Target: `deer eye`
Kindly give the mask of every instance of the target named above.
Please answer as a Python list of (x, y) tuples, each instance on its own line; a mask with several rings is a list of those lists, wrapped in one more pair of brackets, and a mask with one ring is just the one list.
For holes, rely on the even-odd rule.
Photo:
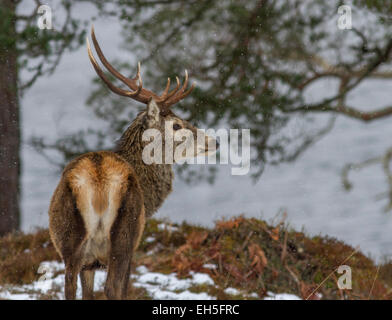
[(181, 129), (181, 125), (180, 125), (176, 123), (173, 125), (173, 130), (177, 130)]

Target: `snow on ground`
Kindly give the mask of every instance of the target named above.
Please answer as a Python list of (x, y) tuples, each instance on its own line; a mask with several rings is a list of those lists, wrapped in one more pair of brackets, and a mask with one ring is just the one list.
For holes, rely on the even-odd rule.
[(302, 299), (295, 295), (291, 294), (284, 293), (280, 294), (277, 294), (270, 292), (267, 293), (268, 296), (263, 299), (266, 300), (302, 300)]
[[(165, 274), (155, 272), (151, 272), (144, 266), (140, 266), (136, 269), (136, 273), (131, 276), (133, 280), (133, 286), (146, 289), (149, 296), (155, 300), (215, 300), (216, 298), (204, 292), (194, 293), (189, 290), (192, 286), (205, 285), (215, 286), (214, 282), (208, 274), (202, 273), (191, 272), (189, 278), (183, 279), (179, 279), (175, 273)], [(0, 286), (0, 299), (19, 300), (35, 300), (49, 295), (54, 299), (64, 299), (63, 289), (64, 287), (64, 264), (54, 261), (46, 261), (41, 264), (37, 272), (43, 275), (36, 281), (31, 284), (19, 286), (13, 285)], [(96, 270), (95, 276), (94, 291), (103, 291), (106, 276), (106, 272), (101, 270)], [(268, 297), (264, 300), (301, 300), (297, 296), (290, 294), (275, 294), (268, 291)], [(229, 287), (225, 289), (225, 293), (232, 295), (238, 295), (242, 293), (237, 289)], [(78, 280), (77, 298), (81, 299), (82, 296), (80, 278)], [(257, 293), (252, 293), (247, 297), (258, 298)]]
[(178, 228), (169, 224), (165, 223), (162, 223), (158, 225), (158, 230), (162, 231), (167, 230), (165, 231), (173, 232), (178, 230)]
[(155, 238), (150, 236), (151, 237), (147, 237), (145, 240), (146, 243), (151, 243), (155, 241)]
[(143, 266), (136, 268), (139, 275), (133, 276), (135, 281), (133, 284), (136, 287), (141, 287), (146, 289), (151, 297), (156, 300), (206, 300), (212, 300), (216, 298), (204, 293), (193, 293), (188, 290), (191, 286), (202, 284), (214, 285), (214, 282), (208, 274), (190, 272), (192, 278), (186, 279), (178, 279), (175, 273), (167, 274), (169, 275), (153, 272), (149, 272), (147, 268)]
[[(182, 300), (212, 300), (216, 298), (204, 293), (194, 293), (187, 290), (192, 286), (204, 284), (211, 285), (215, 284), (208, 274), (200, 273), (191, 273), (190, 279), (180, 279), (173, 273), (168, 275), (149, 271), (144, 265), (137, 268), (136, 273), (131, 276), (134, 281), (133, 286), (146, 289), (151, 298), (159, 300), (175, 299)], [(11, 285), (0, 287), (0, 299), (23, 300), (35, 300), (45, 295), (49, 294), (55, 298), (60, 299), (64, 299), (63, 291), (64, 283), (64, 263), (55, 262), (43, 262), (37, 271), (43, 275), (39, 279), (31, 284), (19, 286)], [(95, 280), (94, 291), (103, 291), (106, 276), (106, 272), (98, 269), (95, 274)], [(82, 294), (80, 279), (78, 280), (77, 298), (80, 299)], [(61, 271), (63, 273), (55, 275)]]
[(223, 291), (227, 294), (232, 295), (238, 295), (242, 293), (238, 290), (238, 289), (230, 287), (227, 288)]

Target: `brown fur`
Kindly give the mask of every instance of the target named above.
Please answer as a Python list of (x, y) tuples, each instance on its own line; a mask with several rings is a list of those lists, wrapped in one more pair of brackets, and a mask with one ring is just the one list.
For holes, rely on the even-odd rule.
[[(119, 89), (107, 79), (94, 57), (88, 41), (87, 46), (89, 58), (96, 72), (114, 93), (129, 97), (147, 105), (146, 110), (139, 114), (122, 136), (114, 152), (104, 151), (88, 153), (77, 158), (67, 165), (52, 198), (49, 211), (49, 225), (51, 238), (56, 249), (63, 258), (65, 265), (65, 299), (75, 299), (77, 279), (79, 272), (82, 284), (83, 299), (93, 298), (94, 276), (94, 269), (106, 265), (108, 269), (105, 287), (105, 294), (110, 299), (126, 298), (132, 256), (140, 241), (145, 223), (145, 218), (155, 213), (172, 190), (173, 173), (171, 164), (158, 164), (159, 160), (147, 165), (142, 159), (145, 143), (142, 138), (146, 129), (157, 129), (161, 135), (165, 152), (176, 152), (165, 147), (165, 139), (178, 145), (174, 131), (187, 128), (193, 133), (201, 132), (171, 112), (169, 107), (189, 95), (193, 88), (194, 84), (187, 91), (188, 75), (186, 71), (184, 85), (180, 88), (179, 82), (173, 91), (169, 92), (170, 78), (163, 94), (159, 96), (148, 90), (143, 88), (139, 65), (136, 79), (127, 79), (116, 71), (103, 55), (92, 28), (91, 35), (98, 55), (101, 61), (112, 74), (124, 82), (132, 89), (137, 85), (138, 89), (133, 92)], [(191, 135), (188, 130), (184, 130), (192, 140), (188, 140), (186, 145), (192, 153), (181, 155), (181, 159), (190, 156), (197, 156), (201, 146), (190, 142), (198, 142), (197, 135)], [(205, 142), (201, 145), (203, 154), (207, 152), (206, 143), (209, 138), (205, 135)]]
[(140, 241), (146, 219), (154, 214), (172, 190), (173, 173), (171, 164), (145, 164), (142, 159), (142, 152), (145, 144), (142, 140), (144, 129), (155, 128), (163, 132), (167, 119), (193, 131), (198, 130), (187, 122), (167, 111), (159, 116), (150, 111), (156, 111), (157, 105), (153, 101), (147, 106), (147, 111), (139, 114), (122, 136), (114, 152), (106, 151), (87, 153), (70, 162), (66, 168), (52, 198), (49, 213), (49, 225), (51, 238), (57, 250), (65, 262), (65, 299), (75, 299), (77, 275), (80, 273), (82, 285), (83, 299), (93, 298), (94, 270), (99, 267), (107, 266), (108, 272), (105, 288), (105, 294), (110, 299), (121, 299), (126, 297), (132, 256)]
[[(93, 295), (92, 291), (95, 267), (108, 266), (108, 280), (105, 288), (108, 298), (123, 298), (127, 288), (126, 273), (129, 277), (130, 259), (139, 242), (144, 226), (144, 217), (143, 194), (137, 176), (129, 163), (115, 153), (102, 151), (86, 154), (72, 161), (65, 169), (60, 182), (53, 195), (49, 211), (50, 219), (50, 230), (51, 238), (57, 250), (64, 260), (66, 267), (66, 277), (65, 294), (67, 299), (75, 299), (77, 275), (80, 271), (83, 289), (83, 298), (91, 299)], [(102, 237), (107, 240), (97, 241), (93, 240), (96, 231), (105, 232)], [(96, 214), (100, 219), (110, 218), (91, 225), (89, 221), (98, 221), (97, 217), (90, 218), (89, 214)], [(100, 224), (109, 223), (106, 228)], [(120, 264), (116, 260), (123, 260)], [(89, 203), (91, 199), (91, 208)]]
[[(142, 151), (144, 146), (142, 140), (142, 136), (143, 132), (146, 127), (144, 113), (141, 113), (127, 129), (118, 142), (115, 152), (128, 161), (134, 169), (139, 179), (144, 196), (144, 204), (146, 217), (150, 217), (158, 210), (172, 190), (172, 182), (174, 178), (174, 174), (171, 165), (165, 164), (157, 164), (145, 165), (142, 159)], [(161, 120), (165, 121), (167, 116)]]

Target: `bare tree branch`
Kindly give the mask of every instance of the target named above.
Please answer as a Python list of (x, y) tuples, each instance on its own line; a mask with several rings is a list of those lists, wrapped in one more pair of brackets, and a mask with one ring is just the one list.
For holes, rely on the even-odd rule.
[[(337, 77), (341, 79), (341, 85), (338, 94), (330, 98), (325, 99), (319, 103), (301, 106), (288, 109), (281, 110), (286, 113), (301, 112), (329, 112), (340, 113), (350, 117), (358, 119), (366, 122), (384, 117), (392, 114), (392, 106), (390, 106), (373, 111), (361, 111), (353, 107), (345, 105), (343, 100), (349, 91), (350, 91), (360, 84), (364, 79), (376, 74), (375, 72), (378, 67), (389, 59), (392, 51), (392, 39), (390, 39), (384, 50), (372, 50), (377, 52), (377, 57), (365, 67), (358, 71), (349, 73), (338, 68), (330, 65), (321, 58), (314, 58), (314, 60), (326, 70), (325, 73), (315, 75), (311, 78), (304, 81), (299, 87), (300, 91), (312, 82), (323, 77)], [(376, 76), (383, 77), (388, 77), (390, 72), (380, 73)], [(329, 105), (335, 101), (339, 102), (337, 106)], [(356, 79), (350, 85), (349, 83), (351, 79)]]
[(355, 164), (351, 163), (347, 164), (343, 167), (341, 175), (344, 188), (348, 191), (352, 189), (353, 185), (348, 178), (349, 173), (353, 170), (359, 170), (374, 164), (381, 164), (384, 172), (386, 176), (388, 185), (388, 191), (385, 195), (387, 196), (389, 201), (384, 211), (388, 211), (392, 210), (392, 173), (390, 167), (390, 163), (392, 159), (392, 148), (389, 148), (384, 155), (368, 159), (364, 161)]
[(388, 106), (380, 109), (368, 112), (361, 111), (353, 107), (348, 106), (344, 106), (336, 107), (327, 105), (326, 107), (325, 105), (321, 107), (317, 106), (310, 106), (312, 107), (304, 106), (300, 107), (287, 111), (290, 112), (298, 112), (302, 111), (307, 112), (331, 112), (343, 114), (352, 118), (355, 118), (366, 122), (382, 118), (386, 116), (392, 115), (392, 106)]

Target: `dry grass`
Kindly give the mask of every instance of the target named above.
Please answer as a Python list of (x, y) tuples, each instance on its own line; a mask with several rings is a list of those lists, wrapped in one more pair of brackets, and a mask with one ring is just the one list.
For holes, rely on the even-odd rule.
[[(332, 273), (332, 274), (317, 291), (322, 294), (322, 299), (368, 299), (373, 285), (371, 299), (392, 299), (391, 262), (385, 262), (380, 268), (379, 274), (376, 280), (377, 267), (373, 261), (360, 252), (356, 252), (345, 264), (352, 268), (352, 290), (339, 290), (337, 286), (337, 278), (341, 275), (334, 271), (356, 249), (333, 238), (316, 236), (308, 237), (304, 233), (286, 229), (283, 223), (272, 226), (261, 220), (237, 217), (226, 221), (218, 221), (214, 229), (199, 228), (185, 224), (178, 226), (178, 230), (173, 232), (157, 230), (158, 221), (151, 221), (146, 229), (145, 237), (153, 237), (157, 240), (152, 243), (143, 243), (138, 255), (138, 263), (146, 265), (149, 269), (164, 272), (176, 272), (185, 277), (191, 270), (209, 273), (218, 286), (210, 292), (221, 299), (230, 298), (222, 290), (228, 287), (234, 287), (245, 293), (257, 292), (261, 298), (269, 291), (276, 293), (293, 293), (303, 298), (318, 299), (317, 295), (308, 296)], [(215, 265), (216, 269), (211, 270), (204, 267), (206, 263)], [(152, 249), (156, 254), (148, 256), (144, 253)]]
[[(269, 291), (276, 293), (290, 293), (306, 298), (330, 275), (317, 292), (322, 294), (322, 299), (368, 299), (371, 291), (371, 299), (392, 299), (392, 263), (387, 261), (381, 265), (376, 279), (377, 267), (368, 257), (357, 251), (345, 264), (351, 266), (353, 290), (339, 290), (336, 281), (340, 275), (332, 272), (348, 257), (353, 253), (354, 249), (340, 241), (327, 237), (307, 237), (304, 233), (288, 230), (283, 223), (272, 226), (261, 220), (238, 217), (226, 221), (218, 221), (213, 229), (203, 228), (186, 224), (174, 225), (175, 231), (170, 228), (159, 230), (158, 225), (163, 222), (152, 219), (147, 224), (141, 245), (135, 257), (134, 266), (144, 265), (151, 271), (166, 273), (176, 272), (181, 277), (187, 277), (191, 271), (208, 273), (215, 281), (216, 286), (195, 286), (189, 291), (198, 292), (205, 292), (220, 299), (243, 299), (255, 292), (262, 298)], [(38, 279), (37, 269), (41, 262), (59, 259), (50, 241), (47, 230), (41, 230), (34, 234), (13, 234), (0, 239), (0, 283), (26, 284)], [(145, 290), (131, 286), (128, 299), (149, 299)], [(237, 296), (230, 296), (223, 291), (228, 287), (237, 288), (242, 293)], [(103, 293), (97, 293), (96, 299), (104, 299)], [(215, 265), (214, 269), (205, 268), (206, 264)], [(317, 299), (318, 295), (312, 295), (310, 299)]]
[(28, 234), (18, 233), (10, 234), (4, 237), (0, 238), (0, 284), (12, 283), (13, 284), (24, 284), (33, 282), (38, 279), (37, 271), (39, 266), (42, 261), (51, 261), (55, 260), (60, 261), (60, 259), (51, 243), (48, 230), (40, 230), (33, 234)]

